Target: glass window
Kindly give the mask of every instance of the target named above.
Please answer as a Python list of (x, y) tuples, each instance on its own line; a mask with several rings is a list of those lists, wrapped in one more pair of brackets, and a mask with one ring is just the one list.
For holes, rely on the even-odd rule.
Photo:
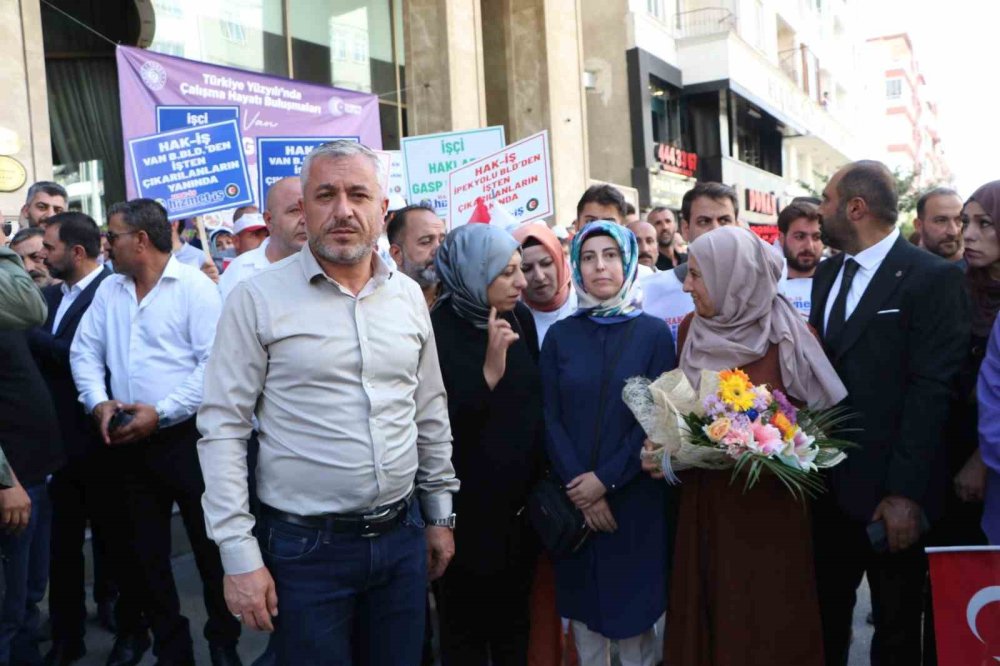
[(389, 93), (395, 102), (396, 80), (392, 44), (392, 26), (390, 0), (345, 0), (333, 3), (326, 0), (287, 0), (290, 32), (292, 40), (293, 69), (295, 78), (352, 90), (382, 95)]
[(287, 49), (282, 30), (282, 0), (245, 0), (236, 8), (226, 3), (201, 0), (152, 0), (156, 21), (155, 38), (149, 49), (154, 51), (209, 63), (282, 76), (288, 76)]
[(893, 79), (886, 80), (886, 97), (889, 99), (899, 99), (902, 95), (902, 79), (897, 78)]
[(651, 76), (649, 84), (653, 138), (654, 142), (679, 145), (680, 139), (680, 108), (679, 91), (658, 79)]

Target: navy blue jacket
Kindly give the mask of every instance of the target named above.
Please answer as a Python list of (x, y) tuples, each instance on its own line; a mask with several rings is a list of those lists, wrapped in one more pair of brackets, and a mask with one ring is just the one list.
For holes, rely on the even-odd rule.
[(63, 297), (61, 287), (57, 285), (47, 287), (42, 290), (48, 306), (48, 317), (44, 325), (30, 330), (28, 336), (31, 352), (52, 396), (62, 434), (63, 446), (70, 461), (78, 460), (103, 445), (92, 419), (78, 400), (79, 393), (73, 380), (69, 359), (70, 347), (82, 317), (92, 302), (96, 290), (106, 277), (113, 274), (105, 266), (102, 271), (75, 300), (64, 315), (56, 332), (52, 334), (52, 324)]

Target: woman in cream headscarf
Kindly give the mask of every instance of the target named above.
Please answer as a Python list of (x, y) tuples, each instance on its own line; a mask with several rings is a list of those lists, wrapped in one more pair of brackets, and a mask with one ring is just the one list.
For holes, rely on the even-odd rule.
[[(784, 666), (814, 666), (823, 664), (822, 637), (813, 568), (809, 513), (775, 477), (763, 475), (755, 487), (745, 493), (741, 481), (731, 485), (731, 472), (695, 469), (680, 473), (682, 483), (665, 644), (666, 662), (693, 666), (777, 664)], [(698, 237), (689, 247), (689, 272), (683, 288), (694, 300), (695, 310), (679, 328), (680, 366), (696, 388), (702, 372), (742, 367), (754, 384), (765, 383), (812, 407), (829, 407), (846, 398), (846, 391), (813, 333), (777, 288), (782, 260), (751, 232), (735, 227), (724, 227)]]

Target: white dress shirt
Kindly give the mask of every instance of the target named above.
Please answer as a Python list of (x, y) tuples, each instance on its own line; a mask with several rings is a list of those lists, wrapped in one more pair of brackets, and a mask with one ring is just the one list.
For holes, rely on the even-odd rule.
[(826, 303), (824, 315), (824, 332), (841, 285), (847, 259), (852, 259), (858, 263), (859, 267), (852, 281), (847, 295), (844, 322), (848, 321), (881, 264), (901, 234), (895, 229), (882, 240), (854, 256), (845, 254), (844, 263), (841, 268), (831, 287)]
[(94, 271), (84, 277), (71, 287), (64, 282), (60, 286), (63, 295), (53, 320), (51, 332), (54, 335), (66, 313), (81, 293), (100, 275), (104, 268), (103, 265), (99, 265)]
[[(214, 339), (221, 308), (221, 299), (215, 284), (198, 269), (184, 264), (172, 255), (155, 287), (138, 303), (134, 280), (124, 275), (109, 276), (98, 288), (91, 305), (83, 317), (72, 344), (70, 355), (72, 373), (86, 411), (92, 412), (96, 405), (111, 398), (127, 403), (150, 404), (162, 413), (161, 427), (175, 424), (194, 415), (202, 401), (204, 370)], [(111, 397), (107, 392), (105, 382), (106, 370), (110, 371)]]
[(571, 285), (566, 302), (562, 306), (556, 310), (547, 312), (531, 309), (537, 334), (540, 349), (546, 334), (550, 327), (557, 322), (570, 316), (578, 309), (578, 297), (575, 289)]
[(173, 256), (182, 263), (199, 268), (206, 262), (205, 252), (185, 242), (180, 248), (173, 252)]
[(251, 276), (256, 274), (271, 264), (265, 253), (270, 240), (268, 236), (259, 247), (244, 253), (232, 260), (223, 272), (218, 283), (218, 287), (224, 303), (232, 291), (237, 285)]
[(263, 566), (259, 545), (252, 533), (254, 519), (248, 507), (247, 448), (254, 413), (259, 423), (258, 493), (262, 503), (292, 514), (359, 513), (406, 498), (415, 488), (426, 518), (443, 519), (452, 512), (452, 495), (459, 487), (454, 471), (447, 401), (428, 309), (421, 288), (407, 276), (393, 271), (376, 255), (373, 276), (356, 296), (329, 278), (307, 246), (294, 256), (270, 266), (237, 286), (225, 303), (218, 330), (218, 341), (205, 374), (205, 399), (198, 413), (199, 455), (206, 482), (203, 506), (209, 536), (218, 544), (226, 573), (245, 573)]
[(687, 315), (694, 311), (694, 303), (690, 295), (683, 291), (683, 282), (678, 279), (675, 269), (660, 271), (641, 279), (640, 283), (643, 293), (642, 309), (645, 313), (663, 320), (670, 326), (676, 349), (678, 331), (680, 324)]

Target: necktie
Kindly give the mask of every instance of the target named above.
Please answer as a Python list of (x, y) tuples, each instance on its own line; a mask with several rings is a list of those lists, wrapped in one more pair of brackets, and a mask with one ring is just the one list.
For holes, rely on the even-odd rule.
[(827, 322), (825, 340), (829, 342), (835, 341), (841, 333), (844, 327), (846, 319), (846, 301), (853, 280), (860, 266), (854, 259), (847, 258), (844, 265), (841, 285)]

